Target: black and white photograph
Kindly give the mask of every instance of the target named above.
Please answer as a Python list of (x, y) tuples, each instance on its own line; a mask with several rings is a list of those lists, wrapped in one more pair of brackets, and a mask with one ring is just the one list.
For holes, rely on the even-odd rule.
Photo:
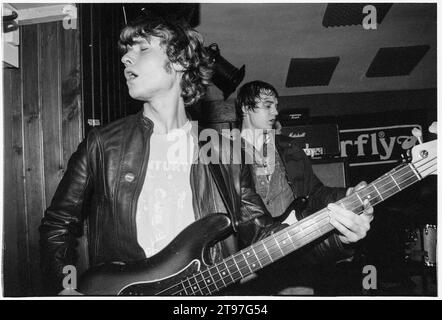
[(260, 299), (260, 303), (219, 305), (216, 309), (178, 305), (169, 311), (169, 315), (194, 315), (202, 318), (210, 314), (267, 315), (266, 299), (352, 299), (413, 298), (436, 299), (438, 295), (437, 231), (438, 227), (437, 188), (437, 19), (438, 3), (384, 2), (278, 2), (199, 2), (25, 3), (3, 2), (2, 7), (2, 199), (2, 298), (35, 298), (84, 300), (92, 298), (111, 299), (122, 295), (133, 300), (193, 296), (197, 299)]

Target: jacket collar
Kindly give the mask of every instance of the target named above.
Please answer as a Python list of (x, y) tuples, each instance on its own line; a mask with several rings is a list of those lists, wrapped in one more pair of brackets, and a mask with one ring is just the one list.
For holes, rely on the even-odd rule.
[(152, 128), (153, 130), (154, 123), (153, 125), (153, 121), (148, 118), (144, 116), (143, 112), (143, 108), (141, 108), (141, 109), (136, 115), (137, 123), (138, 123), (143, 126), (147, 128)]
[[(143, 108), (142, 107), (140, 111), (136, 113), (137, 122), (141, 125), (147, 128), (152, 128), (153, 130), (154, 125), (153, 121), (144, 115), (143, 110)], [(186, 115), (190, 122), (191, 121), (192, 123), (192, 119), (189, 113), (186, 110)], [(198, 133), (203, 129), (198, 128)], [(193, 133), (192, 135), (194, 135)]]

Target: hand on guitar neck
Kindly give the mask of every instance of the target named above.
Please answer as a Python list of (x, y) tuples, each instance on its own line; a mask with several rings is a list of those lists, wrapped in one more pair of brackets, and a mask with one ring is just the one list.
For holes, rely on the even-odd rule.
[[(370, 228), (370, 224), (373, 219), (373, 208), (368, 201), (364, 201), (364, 211), (359, 215), (341, 206), (334, 203), (329, 204), (327, 207), (330, 212), (329, 214), (330, 218), (330, 222), (340, 233), (339, 237), (342, 243), (347, 244), (357, 242), (365, 237)], [(355, 192), (362, 189), (367, 186), (367, 182), (360, 182), (356, 187), (352, 187), (347, 190), (346, 196), (349, 196)]]
[[(336, 204), (332, 203), (328, 205), (330, 219), (330, 223), (341, 233), (339, 237), (342, 243), (347, 244), (353, 243), (358, 241), (365, 237), (370, 228), (370, 224), (373, 219), (373, 208), (368, 201), (364, 201), (364, 209), (363, 213), (359, 215)], [(290, 225), (298, 221), (295, 214), (298, 209), (302, 211), (305, 206), (307, 199), (302, 199), (300, 200), (296, 199), (289, 207), (284, 214), (276, 219), (277, 220)], [(367, 186), (367, 182), (360, 182), (357, 186), (349, 188), (346, 193), (346, 197), (354, 193), (354, 192), (362, 189)], [(304, 202), (304, 207), (300, 206), (301, 201)]]
[[(339, 237), (343, 244), (355, 243), (365, 237), (370, 228), (370, 223), (373, 218), (373, 208), (367, 199), (363, 199), (364, 209), (362, 213), (358, 215), (351, 211), (346, 209), (342, 206), (333, 203), (328, 205), (327, 208), (330, 212), (330, 224), (334, 226), (341, 234)], [(422, 179), (425, 175), (434, 173), (435, 161), (435, 154), (430, 154), (425, 148), (430, 145), (423, 146), (422, 131), (414, 127), (412, 134), (417, 140), (419, 147), (412, 148), (413, 157), (412, 158), (413, 162), (417, 164), (421, 161), (422, 162), (415, 170)], [(359, 190), (364, 189), (367, 185), (367, 183), (361, 182), (354, 188), (348, 188), (346, 196), (349, 196)], [(437, 125), (435, 121), (429, 128), (429, 132), (437, 134)], [(431, 145), (428, 149), (431, 150)], [(417, 171), (424, 170), (421, 172), (417, 172)]]

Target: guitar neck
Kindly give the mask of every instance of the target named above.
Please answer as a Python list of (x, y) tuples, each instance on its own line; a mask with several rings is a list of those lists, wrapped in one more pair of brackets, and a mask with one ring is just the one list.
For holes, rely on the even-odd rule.
[[(324, 235), (335, 229), (329, 222), (329, 211), (325, 208), (260, 241), (217, 263), (212, 265), (184, 280), (181, 283), (187, 294), (207, 295), (220, 290), (242, 279)], [(364, 209), (364, 202), (367, 201), (373, 206), (383, 201), (418, 181), (422, 179), (422, 173), (429, 175), (424, 170), (435, 170), (435, 164), (415, 166), (411, 163), (400, 165), (371, 183), (364, 188), (336, 202), (345, 208), (358, 214), (362, 213)]]

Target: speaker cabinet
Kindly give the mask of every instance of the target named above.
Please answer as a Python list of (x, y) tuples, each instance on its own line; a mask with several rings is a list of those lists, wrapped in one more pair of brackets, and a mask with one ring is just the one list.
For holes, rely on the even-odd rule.
[(308, 156), (320, 156), (335, 157), (340, 155), (340, 148), (339, 129), (337, 124), (312, 124), (306, 125), (283, 126), (280, 133), (294, 139), (294, 143), (301, 148), (309, 151)]
[(346, 188), (348, 184), (347, 181), (346, 168), (347, 164), (342, 160), (330, 161), (332, 160), (312, 160), (312, 164), (313, 170), (316, 176), (322, 181), (324, 185), (331, 187), (342, 187)]

